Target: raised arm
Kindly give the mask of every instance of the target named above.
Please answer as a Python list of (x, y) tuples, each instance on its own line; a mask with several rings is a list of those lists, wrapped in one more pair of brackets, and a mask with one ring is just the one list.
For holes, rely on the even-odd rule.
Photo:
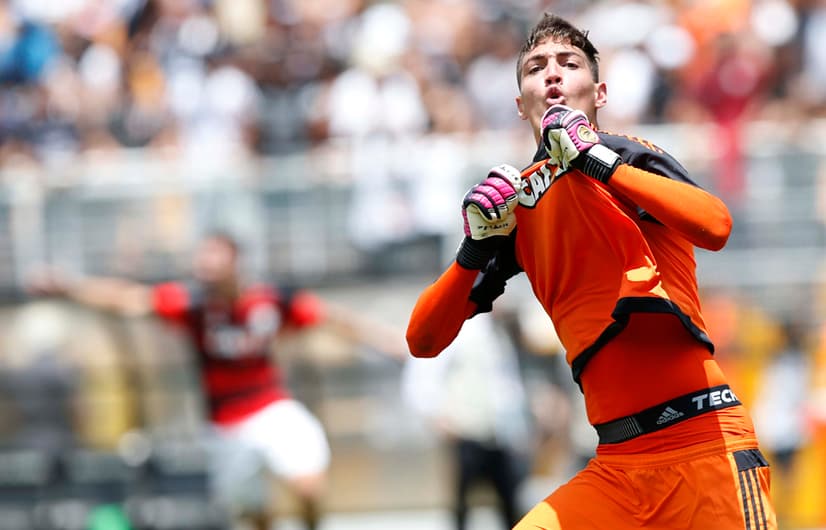
[(153, 309), (152, 296), (152, 288), (146, 285), (126, 279), (109, 277), (87, 277), (71, 279), (53, 272), (43, 273), (32, 279), (28, 287), (32, 294), (44, 296), (62, 296), (70, 300), (95, 309), (110, 311), (129, 316), (142, 316), (151, 313)]
[[(551, 162), (565, 169), (573, 168), (609, 186), (646, 211), (664, 225), (678, 232), (694, 245), (709, 250), (719, 250), (725, 245), (730, 233), (732, 222), (730, 214), (723, 201), (691, 183), (682, 167), (675, 161), (663, 153), (651, 150), (645, 153), (631, 153), (634, 158), (641, 158), (641, 162), (627, 164), (628, 160), (604, 144), (583, 112), (556, 104), (548, 109), (542, 119), (542, 140)], [(661, 170), (675, 178), (668, 178), (635, 166), (651, 169), (651, 164), (659, 165)]]
[(479, 271), (466, 269), (454, 262), (433, 284), (424, 290), (418, 299), (411, 314), (406, 335), (407, 343), (411, 354), (416, 357), (435, 357), (450, 344), (458, 334), (465, 320), (475, 312), (477, 305), (468, 298)]
[(625, 164), (620, 164), (611, 177), (609, 185), (645, 210), (664, 225), (678, 232), (697, 247), (715, 251), (724, 247), (731, 231), (732, 221), (728, 208), (719, 198), (700, 188), (687, 183), (674, 180)]

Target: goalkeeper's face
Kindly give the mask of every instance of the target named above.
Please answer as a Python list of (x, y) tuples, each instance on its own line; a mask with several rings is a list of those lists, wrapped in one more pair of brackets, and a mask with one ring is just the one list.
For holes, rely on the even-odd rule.
[(552, 105), (561, 104), (584, 112), (592, 122), (596, 124), (596, 113), (607, 101), (606, 84), (594, 80), (587, 57), (583, 51), (569, 44), (547, 39), (526, 54), (520, 68), (521, 84), (521, 93), (516, 99), (519, 116), (530, 123), (538, 143), (541, 132), (541, 119), (545, 111)]

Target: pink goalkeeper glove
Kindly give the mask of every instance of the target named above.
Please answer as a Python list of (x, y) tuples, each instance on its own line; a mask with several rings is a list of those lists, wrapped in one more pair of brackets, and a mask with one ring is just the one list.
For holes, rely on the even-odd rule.
[(572, 167), (602, 182), (606, 183), (622, 161), (618, 154), (601, 144), (598, 135), (583, 112), (563, 105), (554, 105), (547, 110), (541, 119), (542, 141), (551, 162), (565, 171)]
[(518, 188), (521, 184), (521, 173), (514, 167), (505, 164), (492, 168), (484, 180), (470, 188), (463, 199), (462, 210), (465, 237), (457, 255), (457, 262), (466, 268), (473, 269), (482, 269), (495, 253), (504, 238), (511, 233), (516, 225), (515, 209), (518, 204)]
[(464, 223), (464, 232), (466, 236), (479, 240), (498, 235), (509, 235), (516, 223), (514, 211), (518, 202), (517, 187), (521, 180), (520, 172), (514, 167), (507, 165), (500, 165), (491, 169), (486, 179), (470, 188), (463, 199), (462, 212)]

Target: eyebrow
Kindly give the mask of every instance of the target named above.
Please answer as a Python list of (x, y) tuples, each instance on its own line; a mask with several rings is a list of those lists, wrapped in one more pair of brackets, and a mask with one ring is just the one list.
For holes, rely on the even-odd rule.
[(571, 50), (572, 51), (562, 51), (555, 53), (535, 53), (527, 57), (523, 62), (523, 68), (529, 64), (535, 62), (542, 60), (548, 60), (549, 57), (561, 57), (564, 59), (570, 58), (572, 56), (576, 57), (580, 59), (584, 59), (581, 54), (580, 54), (575, 51)]

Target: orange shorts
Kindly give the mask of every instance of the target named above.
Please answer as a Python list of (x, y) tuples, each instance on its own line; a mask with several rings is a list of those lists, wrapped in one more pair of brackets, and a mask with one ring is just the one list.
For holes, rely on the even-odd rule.
[(770, 476), (768, 465), (758, 449), (753, 436), (733, 441), (716, 440), (671, 451), (653, 454), (631, 454), (597, 455), (583, 470), (537, 505), (515, 526), (513, 530), (629, 530), (636, 529), (675, 530), (777, 530), (776, 517), (769, 498)]

